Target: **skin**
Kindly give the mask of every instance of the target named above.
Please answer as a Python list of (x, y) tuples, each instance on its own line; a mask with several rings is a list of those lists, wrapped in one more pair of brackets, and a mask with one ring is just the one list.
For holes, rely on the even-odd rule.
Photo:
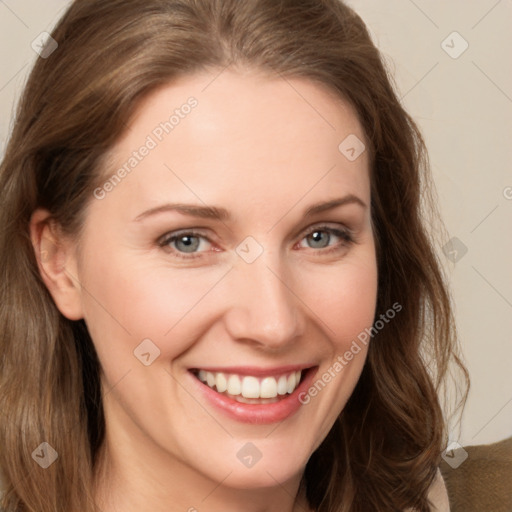
[[(377, 267), (370, 212), (370, 186), (368, 152), (350, 162), (337, 148), (350, 133), (365, 140), (359, 121), (350, 105), (309, 80), (271, 77), (246, 69), (205, 72), (183, 78), (152, 93), (140, 106), (130, 126), (111, 152), (105, 176), (107, 180), (172, 112), (193, 95), (199, 103), (104, 199), (91, 198), (86, 211), (84, 228), (78, 241), (67, 238), (48, 222), (48, 211), (35, 211), (31, 225), (32, 238), (40, 263), (41, 274), (60, 311), (70, 319), (84, 318), (101, 361), (107, 436), (101, 460), (96, 497), (103, 512), (150, 510), (154, 511), (263, 512), (308, 510), (298, 487), (306, 462), (327, 434), (356, 385), (366, 357), (365, 346), (308, 405), (280, 423), (252, 425), (229, 418), (198, 394), (189, 367), (249, 365), (266, 368), (289, 364), (316, 366), (320, 377), (374, 319), (377, 289)], [(232, 220), (200, 219), (169, 211), (135, 220), (143, 212), (169, 202), (220, 206), (230, 211)], [(194, 228), (204, 234), (193, 260), (178, 257), (183, 244), (158, 245), (164, 234)], [(367, 207), (352, 203), (305, 218), (303, 213), (310, 205), (351, 194), (358, 197)], [(149, 367), (133, 356), (138, 344), (149, 337), (161, 353)], [(316, 246), (309, 229), (321, 225), (351, 230), (356, 242), (350, 243), (325, 231)], [(248, 264), (235, 250), (250, 235), (264, 250), (254, 262)], [(261, 460), (249, 469), (235, 455), (249, 440), (262, 452)]]

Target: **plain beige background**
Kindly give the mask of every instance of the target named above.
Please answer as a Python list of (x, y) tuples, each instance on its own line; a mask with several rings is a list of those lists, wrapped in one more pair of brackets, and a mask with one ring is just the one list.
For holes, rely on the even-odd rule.
[[(428, 146), (441, 209), (449, 236), (458, 239), (445, 250), (440, 246), (439, 253), (451, 279), (458, 326), (466, 362), (472, 378), (472, 387), (460, 430), (454, 426), (451, 440), (464, 445), (490, 443), (512, 435), (512, 275), (511, 268), (512, 244), (512, 142), (512, 74), (510, 64), (512, 41), (512, 2), (508, 0), (431, 0), (350, 0), (349, 2), (364, 19), (395, 77), (397, 88), (405, 106), (420, 125)], [(0, 158), (8, 136), (15, 104), (32, 63), (37, 57), (30, 44), (41, 32), (50, 30), (70, 2), (66, 0), (0, 0)]]

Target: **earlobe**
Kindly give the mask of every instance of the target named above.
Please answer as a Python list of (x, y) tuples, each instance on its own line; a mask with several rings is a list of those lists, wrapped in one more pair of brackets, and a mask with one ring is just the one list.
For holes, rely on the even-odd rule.
[(71, 320), (78, 320), (83, 318), (81, 298), (81, 287), (78, 279), (75, 245), (71, 239), (63, 234), (47, 210), (39, 209), (32, 214), (30, 222), (30, 236), (41, 278), (51, 294), (58, 309), (64, 316)]

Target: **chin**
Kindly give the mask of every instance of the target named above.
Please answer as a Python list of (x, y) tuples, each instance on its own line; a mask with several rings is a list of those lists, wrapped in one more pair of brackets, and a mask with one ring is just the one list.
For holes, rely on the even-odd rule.
[[(269, 464), (260, 468), (258, 464), (251, 468), (245, 468), (243, 467), (234, 469), (225, 482), (229, 487), (242, 490), (259, 490), (267, 488), (274, 488), (279, 484), (283, 485), (290, 480), (300, 478), (305, 467), (292, 466), (288, 464), (284, 465), (279, 465)], [(215, 476), (218, 478), (218, 474)]]
[[(255, 445), (249, 442), (242, 444), (242, 448), (237, 450), (236, 460), (229, 464), (225, 464), (226, 460), (221, 461), (222, 471), (216, 470), (209, 477), (218, 480), (220, 475), (229, 475), (224, 484), (230, 487), (238, 489), (253, 489), (274, 488), (278, 485), (294, 479), (300, 479), (311, 454), (306, 452), (302, 454), (288, 446), (282, 446), (278, 449), (268, 446), (264, 446), (264, 442), (255, 441)], [(215, 470), (215, 464), (211, 462), (211, 468)], [(257, 443), (261, 450), (255, 447)]]

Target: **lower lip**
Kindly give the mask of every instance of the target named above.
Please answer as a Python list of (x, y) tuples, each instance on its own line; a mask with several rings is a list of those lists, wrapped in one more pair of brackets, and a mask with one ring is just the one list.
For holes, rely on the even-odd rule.
[(277, 402), (265, 404), (247, 404), (241, 403), (215, 391), (205, 384), (204, 384), (191, 373), (190, 374), (199, 390), (211, 404), (229, 417), (237, 421), (252, 424), (270, 424), (283, 421), (296, 413), (303, 404), (299, 401), (299, 396), (309, 388), (316, 372), (317, 368), (309, 368), (302, 381), (292, 394), (287, 395)]

